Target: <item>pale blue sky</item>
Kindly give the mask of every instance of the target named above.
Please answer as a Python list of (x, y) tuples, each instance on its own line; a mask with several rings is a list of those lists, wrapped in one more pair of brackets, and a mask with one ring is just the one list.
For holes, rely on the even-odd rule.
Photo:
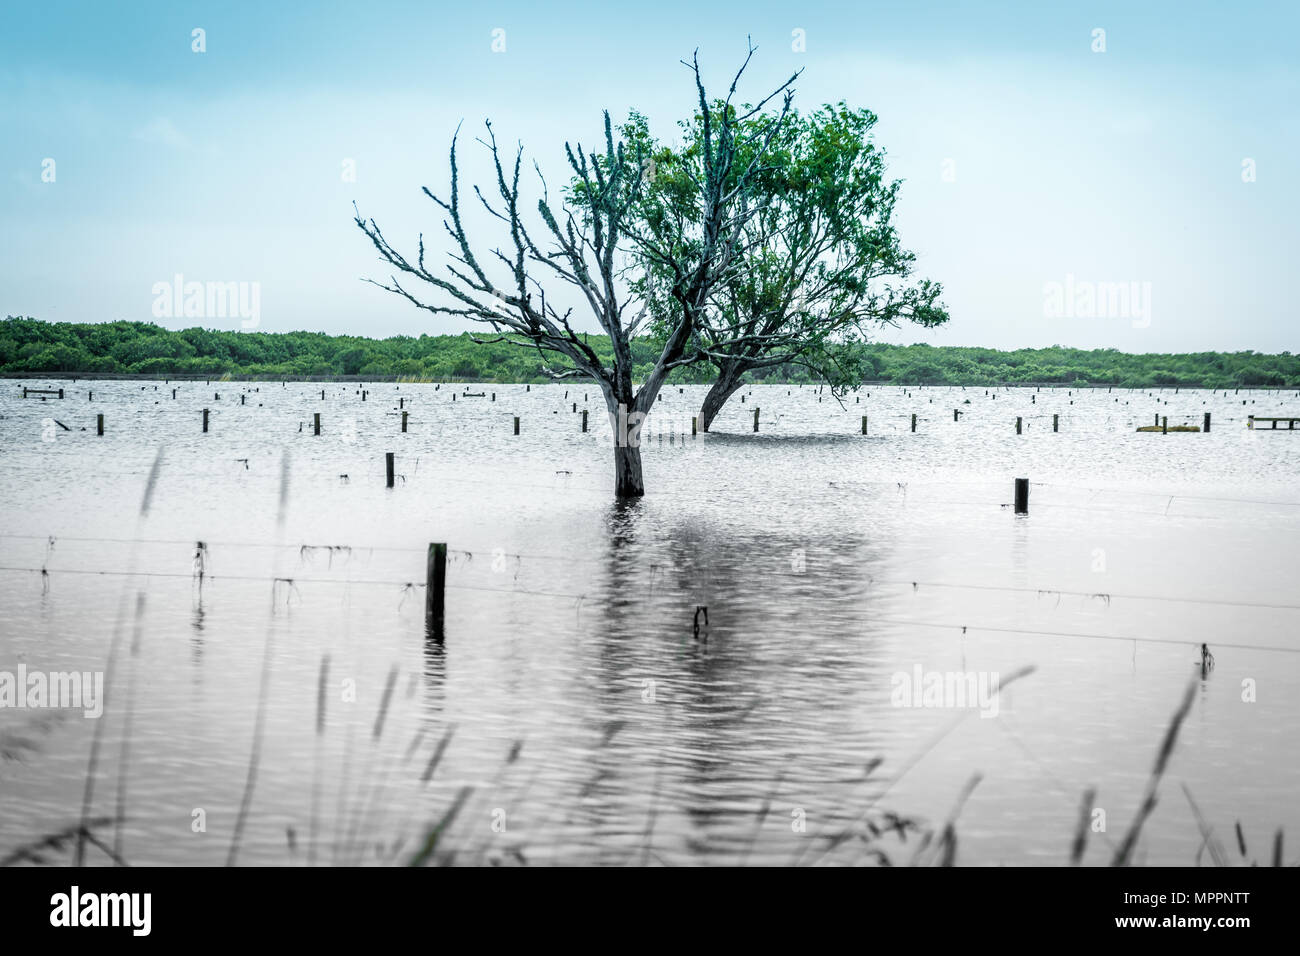
[[(260, 282), (262, 330), (306, 329), (371, 335), (455, 331), (464, 326), (423, 314), (358, 279), (385, 274), (350, 218), (353, 199), (400, 245), (440, 231), (440, 218), (418, 187), (446, 190), (448, 141), (459, 120), (475, 133), (490, 116), (502, 140), (522, 139), (554, 183), (563, 178), (563, 141), (598, 137), (601, 109), (644, 111), (664, 136), (693, 105), (692, 77), (678, 61), (698, 47), (712, 88), (720, 92), (752, 37), (758, 48), (743, 93), (757, 96), (802, 66), (795, 103), (806, 108), (842, 99), (880, 114), (877, 135), (904, 185), (898, 223), (924, 274), (943, 282), (953, 321), (936, 332), (906, 329), (886, 340), (1009, 347), (1061, 344), (1143, 351), (1297, 348), (1297, 307), (1283, 280), (1295, 271), (1300, 85), (1295, 4), (1113, 3), (657, 3), (640, 5), (305, 3), (298, 12), (256, 3), (9, 4), (0, 44), (0, 313), (68, 321), (151, 320), (152, 285), (181, 272), (187, 280)], [(1077, 282), (1150, 282), (1150, 324), (1123, 318), (1053, 318), (1044, 314), (1044, 285)], [(486, 183), (478, 150), (469, 151), (463, 173)], [(194, 27), (206, 29), (206, 53), (190, 51)], [(1255, 160), (1258, 181), (1242, 182), (1242, 160)], [(341, 181), (343, 160), (356, 160), (357, 182)], [(794, 29), (806, 31), (806, 53), (790, 49)], [(1105, 29), (1106, 53), (1092, 52), (1095, 28)], [(56, 160), (56, 181), (42, 182), (44, 159)], [(496, 28), (505, 29), (506, 52), (491, 51)], [(238, 329), (235, 319), (200, 323)]]

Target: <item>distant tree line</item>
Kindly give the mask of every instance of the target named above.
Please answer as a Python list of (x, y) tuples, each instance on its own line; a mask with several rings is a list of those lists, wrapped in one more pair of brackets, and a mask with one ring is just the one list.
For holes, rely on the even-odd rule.
[[(506, 342), (476, 345), (469, 334), (402, 336), (378, 339), (307, 332), (271, 333), (201, 329), (169, 330), (145, 322), (55, 323), (12, 317), (0, 322), (0, 373), (7, 375), (79, 374), (275, 378), (347, 376), (442, 381), (539, 383), (551, 380), (542, 370), (555, 367), (554, 359)], [(854, 345), (864, 381), (895, 384), (976, 385), (1031, 383), (1134, 387), (1263, 387), (1300, 388), (1300, 357), (1289, 353), (1223, 352), (1128, 354), (1113, 349), (1085, 350), (1060, 347), (1006, 351), (971, 347), (861, 343)], [(809, 383), (819, 380), (804, 364), (785, 364), (754, 370), (747, 377), (754, 382)], [(638, 377), (651, 373), (663, 343), (648, 334), (631, 340), (633, 372)], [(718, 372), (710, 365), (674, 368), (668, 380), (675, 383), (712, 383)], [(591, 334), (586, 343), (599, 356), (611, 355), (608, 337)]]

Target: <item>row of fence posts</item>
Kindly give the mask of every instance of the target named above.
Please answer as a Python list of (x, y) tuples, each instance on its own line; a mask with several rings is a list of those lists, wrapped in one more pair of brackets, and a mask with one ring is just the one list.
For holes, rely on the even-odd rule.
[[(401, 410), (401, 432), (408, 432), (409, 411), (404, 409), (404, 398), (399, 400)], [(1167, 434), (1167, 417), (1156, 413), (1154, 424)], [(320, 436), (321, 416), (317, 411), (313, 416), (313, 435)], [(202, 432), (208, 433), (210, 409), (205, 408), (202, 411)], [(588, 433), (588, 409), (583, 409), (581, 415), (581, 432)], [(1206, 411), (1203, 416), (1203, 431), (1207, 433), (1211, 431), (1211, 413)], [(759, 432), (760, 408), (754, 407), (753, 432)], [(104, 415), (100, 412), (97, 416), (97, 434), (104, 435)], [(1023, 433), (1023, 417), (1017, 416), (1015, 420), (1015, 429), (1017, 436)], [(868, 435), (868, 415), (863, 415), (861, 419), (861, 434)], [(520, 435), (520, 416), (513, 416), (513, 434)], [(1052, 430), (1059, 433), (1059, 413), (1053, 413), (1052, 418)], [(912, 413), (910, 429), (914, 434), (917, 430), (918, 418), (917, 413)], [(698, 435), (698, 417), (692, 416), (692, 436)], [(960, 421), (960, 409), (953, 408), (953, 422)], [(245, 395), (241, 394), (241, 404), (244, 404)], [(576, 403), (573, 403), (573, 412), (577, 412)], [(173, 388), (173, 399), (176, 392)]]
[[(313, 436), (321, 436), (321, 415), (317, 411), (313, 416)], [(1168, 417), (1155, 414), (1155, 425), (1162, 428), (1162, 432), (1167, 434)], [(205, 408), (202, 412), (202, 432), (208, 433), (210, 410)], [(1207, 433), (1211, 431), (1211, 413), (1206, 411), (1203, 418), (1203, 431)], [(407, 433), (409, 411), (403, 410), (401, 414), (401, 432)], [(102, 436), (104, 432), (104, 413), (97, 413), (97, 434)], [(588, 411), (583, 409), (581, 421), (581, 432), (588, 433)], [(864, 414), (861, 418), (861, 434), (868, 435), (868, 416)], [(513, 416), (513, 435), (520, 435), (520, 416)], [(753, 430), (756, 434), (759, 430), (759, 408), (754, 409)], [(1059, 414), (1052, 414), (1052, 430), (1059, 433)], [(916, 413), (911, 414), (911, 432), (916, 433), (918, 419)], [(692, 436), (698, 435), (698, 417), (692, 416)], [(1022, 418), (1017, 416), (1015, 426), (1016, 434), (1022, 434)], [(954, 422), (959, 420), (960, 409), (954, 409)]]

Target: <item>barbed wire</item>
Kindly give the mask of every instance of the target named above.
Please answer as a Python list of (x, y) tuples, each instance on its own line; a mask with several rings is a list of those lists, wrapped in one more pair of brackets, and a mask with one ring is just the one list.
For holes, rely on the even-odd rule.
[[(1300, 603), (1242, 601), (1225, 598), (1091, 591), (1045, 586), (1020, 586), (898, 578), (867, 577), (867, 583), (894, 586), (903, 586), (1035, 594), (1039, 596), (1066, 596), (1105, 600), (1126, 600), (1209, 605), (1270, 610), (1300, 610)], [(295, 550), (301, 555), (319, 551), (354, 553), (379, 552), (426, 555), (429, 548), (380, 545), (355, 545), (261, 542), (239, 542), (203, 540), (201, 544), (209, 554), (212, 547)], [(0, 537), (47, 542), (51, 547), (61, 541), (126, 544), (159, 544), (195, 548), (200, 542), (194, 539), (133, 539), (98, 536), (68, 536), (20, 534), (0, 532)], [(569, 565), (576, 563), (605, 565), (604, 559), (505, 551), (497, 548), (460, 549), (448, 548), (447, 553), (474, 559), (477, 555)], [(323, 578), (315, 580), (320, 583), (405, 584), (400, 581), (371, 582), (348, 579)], [(680, 569), (651, 561), (649, 570), (659, 573), (671, 573)], [(0, 567), (0, 570), (65, 571), (80, 573), (80, 569), (65, 569)], [(199, 577), (196, 573), (158, 572), (152, 576), (169, 577)], [(221, 575), (227, 579), (267, 580), (261, 577)], [(218, 575), (204, 573), (202, 578), (216, 580)], [(559, 596), (578, 598), (586, 595), (564, 594)], [(84, 573), (101, 573), (94, 569), (84, 569)]]

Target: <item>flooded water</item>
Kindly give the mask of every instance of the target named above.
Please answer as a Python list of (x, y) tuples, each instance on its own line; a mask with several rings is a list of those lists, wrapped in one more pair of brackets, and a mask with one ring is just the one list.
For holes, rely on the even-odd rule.
[[(957, 864), (1066, 864), (1081, 813), (1088, 813), (1087, 864), (1107, 864), (1134, 818), (1163, 738), (1189, 684), (1194, 695), (1134, 860), (1182, 866), (1209, 862), (1197, 812), (1232, 862), (1268, 861), (1277, 829), (1299, 834), (1300, 644), (1300, 432), (1246, 429), (1246, 416), (1300, 415), (1295, 393), (875, 387), (842, 405), (808, 387), (756, 386), (734, 397), (708, 435), (689, 436), (704, 388), (668, 388), (644, 432), (647, 497), (614, 504), (609, 422), (591, 386), (461, 386), (354, 384), (63, 382), (64, 400), (26, 397), (12, 380), (0, 387), (0, 672), (104, 672), (107, 700), (97, 720), (72, 707), (0, 707), (0, 859), (68, 863), (73, 842), (32, 847), (91, 818), (88, 864), (222, 864), (275, 864), (407, 862), (417, 855), (458, 863), (902, 863), (935, 860), (936, 844), (917, 849), (954, 814)], [(980, 706), (900, 695), (901, 681), (955, 674), (1001, 682), (1034, 667)], [(445, 641), (429, 640), (424, 619), (428, 543), (448, 545)], [(1159, 415), (1196, 426), (1211, 411), (1210, 434), (1138, 434)], [(1014, 478), (1031, 479), (1029, 515), (1013, 514)], [(385, 488), (385, 452), (395, 452), (396, 487)], [(156, 461), (149, 512), (140, 509)], [(1199, 667), (1204, 642), (1216, 666)]]

